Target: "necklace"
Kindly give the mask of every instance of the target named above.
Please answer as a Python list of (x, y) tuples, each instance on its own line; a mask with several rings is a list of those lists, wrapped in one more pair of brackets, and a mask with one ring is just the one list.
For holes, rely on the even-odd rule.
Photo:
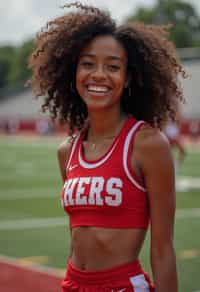
[[(88, 138), (88, 130), (87, 133), (87, 139), (85, 140), (85, 144), (89, 146), (90, 150), (94, 151), (98, 148), (100, 148), (100, 146), (104, 146), (106, 141), (106, 140), (110, 140), (116, 138), (119, 132), (119, 130), (121, 127), (121, 123), (124, 122), (125, 118), (122, 119), (115, 132), (115, 134), (109, 136), (101, 137), (99, 141), (100, 142), (91, 142), (87, 140)], [(92, 138), (92, 136), (89, 137)]]
[(107, 140), (116, 138), (116, 135), (112, 135), (114, 136), (102, 137), (102, 138), (100, 142), (99, 143), (89, 142), (91, 141), (86, 141), (84, 142), (88, 144), (86, 145), (90, 145), (88, 146), (90, 147), (92, 151), (96, 150), (97, 146), (104, 145), (105, 141)]

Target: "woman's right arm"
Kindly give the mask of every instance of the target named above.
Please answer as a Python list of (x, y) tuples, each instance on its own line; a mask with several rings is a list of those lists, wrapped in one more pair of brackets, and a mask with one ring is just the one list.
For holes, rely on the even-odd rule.
[(138, 160), (140, 163), (144, 177), (149, 200), (151, 223), (151, 263), (155, 287), (155, 292), (177, 292), (178, 290), (175, 252), (174, 247), (174, 241), (173, 237), (174, 233), (175, 207), (176, 203), (175, 194), (175, 181), (173, 161), (170, 146), (165, 136), (161, 134), (157, 129), (150, 129), (141, 130), (138, 134), (137, 144), (138, 154)]
[[(64, 183), (65, 182), (66, 176), (66, 168), (70, 153), (73, 141), (72, 141), (71, 137), (67, 137), (67, 139), (60, 144), (57, 151), (58, 160), (61, 176), (61, 177)], [(72, 246), (70, 243), (69, 252), (69, 258), (71, 257), (72, 253)], [(70, 233), (72, 232), (70, 227)]]

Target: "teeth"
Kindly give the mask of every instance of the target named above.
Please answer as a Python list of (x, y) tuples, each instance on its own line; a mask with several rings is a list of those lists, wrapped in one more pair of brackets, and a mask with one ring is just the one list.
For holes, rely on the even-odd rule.
[(104, 86), (96, 86), (90, 85), (92, 86), (88, 86), (88, 90), (90, 91), (101, 92), (107, 92), (108, 90), (108, 88)]

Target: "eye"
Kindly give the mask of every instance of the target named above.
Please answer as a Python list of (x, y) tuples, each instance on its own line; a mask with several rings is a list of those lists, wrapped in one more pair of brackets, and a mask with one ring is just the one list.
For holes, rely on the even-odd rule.
[(120, 70), (120, 66), (118, 65), (110, 64), (112, 65), (108, 65), (109, 70), (113, 72)]
[(87, 61), (84, 61), (80, 62), (80, 64), (81, 66), (86, 68), (90, 68), (94, 65), (93, 62)]

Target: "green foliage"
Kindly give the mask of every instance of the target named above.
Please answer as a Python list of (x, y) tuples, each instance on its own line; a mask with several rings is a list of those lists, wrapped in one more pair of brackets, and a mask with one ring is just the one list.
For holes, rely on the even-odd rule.
[(187, 47), (192, 47), (198, 45), (200, 41), (200, 36), (199, 32), (200, 26), (200, 17), (194, 7), (190, 4), (185, 1), (179, 0), (160, 0), (157, 4), (150, 8), (141, 7), (137, 10), (135, 14), (131, 15), (128, 20), (131, 21), (141, 21), (148, 24), (170, 24), (174, 25), (171, 31), (171, 40), (174, 41), (175, 45), (180, 48)]
[(30, 76), (31, 73), (27, 66), (28, 59), (33, 49), (33, 41), (31, 40), (24, 42), (20, 47), (19, 46), (16, 50), (15, 57), (13, 61), (11, 69), (9, 73), (8, 79), (10, 84), (17, 84), (17, 83), (26, 81)]
[(31, 71), (28, 69), (27, 65), (28, 59), (30, 55), (33, 50), (33, 40), (28, 40), (20, 46), (19, 47), (11, 46), (6, 46), (0, 47), (0, 99), (4, 94), (4, 92), (6, 88), (12, 89), (16, 89), (23, 88), (24, 84), (29, 77), (30, 79)]
[(3, 46), (5, 47), (0, 47), (0, 88), (4, 88), (4, 87), (8, 86), (8, 76), (11, 69), (12, 64), (14, 57), (15, 52), (15, 48), (14, 48), (10, 46)]

